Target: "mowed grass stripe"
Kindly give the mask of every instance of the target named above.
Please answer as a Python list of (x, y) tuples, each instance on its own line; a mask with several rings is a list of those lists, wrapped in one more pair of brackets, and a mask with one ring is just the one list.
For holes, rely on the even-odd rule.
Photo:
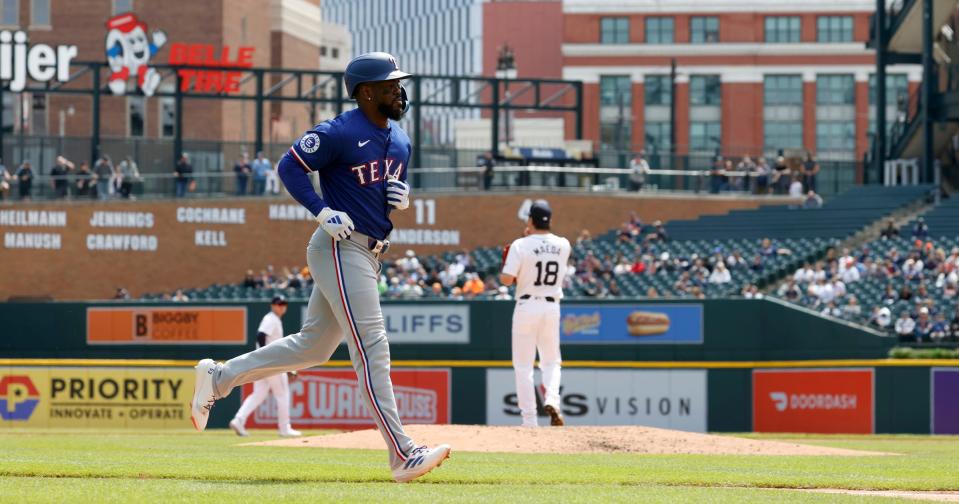
[(462, 485), (441, 483), (400, 485), (393, 483), (375, 483), (359, 485), (353, 482), (316, 484), (311, 482), (268, 484), (257, 482), (220, 482), (189, 480), (51, 480), (43, 478), (0, 478), (0, 503), (87, 501), (108, 503), (151, 502), (233, 502), (237, 500), (266, 504), (275, 502), (316, 504), (318, 498), (325, 502), (391, 502), (397, 499), (425, 499), (429, 502), (524, 503), (561, 502), (565, 503), (622, 502), (664, 503), (693, 502), (764, 504), (771, 502), (784, 503), (916, 503), (911, 500), (829, 494), (810, 494), (788, 490), (718, 487), (664, 486), (651, 485), (631, 486), (592, 484), (509, 485), (497, 484)]
[[(492, 485), (517, 488), (564, 487), (586, 488), (605, 487), (639, 488), (644, 486), (721, 488), (732, 487), (877, 489), (890, 490), (959, 490), (959, 438), (948, 437), (882, 436), (821, 437), (800, 437), (801, 442), (846, 448), (901, 453), (898, 457), (802, 457), (602, 454), (566, 455), (539, 455), (457, 452), (440, 468), (422, 481), (432, 486), (462, 488)], [(213, 431), (202, 434), (186, 431), (158, 431), (128, 432), (61, 430), (52, 432), (18, 429), (0, 431), (0, 475), (6, 483), (37, 478), (51, 482), (72, 481), (81, 486), (89, 485), (84, 479), (123, 482), (166, 481), (177, 487), (185, 483), (275, 487), (282, 497), (280, 489), (299, 484), (357, 484), (361, 486), (392, 485), (385, 450), (308, 449), (238, 446), (241, 441), (230, 431)], [(258, 433), (242, 442), (275, 439), (272, 433)]]

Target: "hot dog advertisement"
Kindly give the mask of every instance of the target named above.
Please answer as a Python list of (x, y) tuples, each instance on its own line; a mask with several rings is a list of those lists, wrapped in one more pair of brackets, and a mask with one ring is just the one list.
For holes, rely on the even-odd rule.
[(665, 304), (591, 305), (564, 303), (561, 308), (561, 343), (582, 344), (701, 344), (703, 340), (703, 309), (701, 305), (683, 304)]

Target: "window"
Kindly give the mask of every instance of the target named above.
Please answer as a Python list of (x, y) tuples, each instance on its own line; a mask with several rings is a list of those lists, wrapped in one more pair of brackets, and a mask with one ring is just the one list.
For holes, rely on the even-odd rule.
[(800, 17), (796, 16), (767, 16), (765, 19), (765, 41), (772, 43), (799, 43), (801, 38), (800, 29)]
[(50, 0), (31, 0), (31, 21), (30, 25), (35, 27), (44, 26), (50, 26)]
[(691, 105), (719, 105), (721, 102), (721, 88), (719, 76), (690, 76), (690, 101)]
[(0, 12), (0, 24), (8, 26), (19, 26), (19, 0), (3, 0), (0, 3), (0, 8), (2, 8), (2, 12)]
[(47, 94), (35, 93), (32, 96), (32, 109), (31, 114), (32, 126), (30, 130), (32, 134), (43, 135), (48, 134), (47, 117)]
[(817, 104), (822, 105), (855, 105), (854, 75), (820, 75), (817, 79), (816, 96)]
[(331, 48), (331, 54), (332, 58), (336, 59), (339, 58), (339, 49), (335, 47)]
[(605, 122), (601, 124), (600, 138), (602, 146), (622, 150), (629, 148), (631, 141), (631, 121), (624, 118), (622, 121), (612, 122)]
[[(908, 90), (908, 81), (906, 75), (886, 74), (886, 117), (887, 133), (898, 122), (903, 122), (907, 120)], [(875, 75), (871, 74), (869, 78), (869, 123), (868, 132), (872, 135), (876, 130), (875, 125), (877, 104)]]
[(600, 43), (605, 44), (623, 44), (628, 43), (629, 33), (629, 19), (625, 17), (603, 17), (601, 21)]
[(801, 75), (767, 75), (764, 79), (764, 145), (768, 151), (772, 151), (787, 148), (801, 148), (803, 144), (803, 84)]
[[(175, 99), (171, 97), (160, 97), (159, 102), (160, 136), (164, 138), (174, 137), (175, 133)], [(172, 87), (168, 87), (167, 90), (172, 91)]]
[(114, 15), (127, 12), (132, 12), (134, 9), (133, 4), (133, 0), (113, 0), (113, 13)]
[(817, 42), (853, 42), (853, 20), (852, 16), (822, 16), (817, 18)]
[(721, 144), (721, 122), (690, 122), (690, 148), (693, 150), (711, 150), (719, 148)]
[(767, 151), (777, 151), (781, 149), (798, 149), (802, 148), (803, 142), (803, 125), (801, 120), (797, 121), (771, 121), (767, 120), (764, 124), (764, 145)]
[(327, 46), (323, 45), (321, 45), (319, 51), (320, 56), (323, 57), (327, 56)]
[(631, 79), (629, 76), (600, 76), (600, 97), (602, 106), (619, 106), (621, 102), (625, 108), (631, 107), (632, 100)]
[[(892, 105), (897, 105), (899, 102), (899, 97), (902, 96), (904, 100), (908, 99), (908, 83), (906, 75), (901, 75), (887, 74), (886, 79), (886, 102), (887, 106)], [(875, 74), (870, 74), (869, 79), (869, 105), (876, 105), (876, 91)]]
[(719, 24), (718, 17), (711, 16), (709, 17), (697, 17), (693, 16), (690, 21), (690, 43), (707, 43), (719, 41)]
[(821, 152), (826, 151), (851, 151), (855, 150), (855, 125), (854, 121), (821, 121), (817, 123), (816, 131), (817, 139), (817, 150)]
[(649, 44), (672, 44), (674, 40), (674, 22), (672, 17), (646, 17), (646, 42)]
[(671, 126), (669, 122), (645, 122), (645, 148), (649, 154), (660, 152), (669, 152), (670, 148), (671, 134)]
[(670, 81), (670, 76), (661, 75), (659, 76), (646, 76), (644, 81), (645, 103), (647, 106), (652, 105), (670, 105), (672, 100), (671, 98), (672, 88)]
[(817, 123), (816, 127), (817, 151), (855, 151), (855, 84), (853, 75), (818, 75), (816, 91), (817, 95)]
[(767, 105), (802, 105), (803, 91), (802, 79), (800, 75), (767, 75), (764, 79), (764, 103)]
[(141, 137), (145, 136), (145, 97), (128, 97), (128, 126), (129, 136), (134, 137)]

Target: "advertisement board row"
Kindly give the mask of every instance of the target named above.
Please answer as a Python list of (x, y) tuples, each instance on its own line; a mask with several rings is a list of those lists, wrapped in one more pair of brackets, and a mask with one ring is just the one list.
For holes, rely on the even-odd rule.
[[(246, 306), (183, 306), (154, 307), (87, 307), (87, 343), (91, 345), (167, 345), (171, 344), (242, 345), (248, 341), (247, 311)], [(704, 321), (702, 305), (565, 305), (561, 306), (561, 344), (703, 344)], [(470, 306), (466, 304), (441, 304), (417, 303), (400, 305), (388, 304), (382, 307), (387, 333), (392, 344), (468, 344), (470, 340)], [(308, 308), (305, 304), (300, 311), (300, 321), (308, 319)]]
[[(52, 367), (0, 367), (0, 427), (185, 428), (189, 423), (193, 376), (192, 368), (138, 367), (134, 368)], [(639, 425), (696, 432), (708, 431), (708, 377), (707, 370), (565, 369), (562, 376), (561, 409), (569, 425)], [(733, 404), (729, 407), (752, 407), (754, 432), (867, 434), (875, 432), (875, 370), (871, 368), (844, 369), (757, 369), (752, 372), (752, 404)], [(368, 428), (374, 426), (353, 369), (314, 369), (302, 371), (290, 384), (292, 424), (298, 428)], [(400, 419), (405, 424), (447, 424), (453, 421), (453, 371), (449, 368), (395, 368), (391, 372)], [(930, 431), (934, 434), (959, 434), (959, 408), (955, 393), (959, 388), (959, 368), (931, 368)], [(487, 369), (485, 380), (486, 425), (520, 425), (513, 369)], [(276, 404), (272, 396), (249, 416), (249, 428), (276, 428)], [(536, 400), (543, 426), (548, 420), (542, 408), (542, 389), (537, 380)], [(252, 393), (252, 384), (242, 386), (243, 399)]]

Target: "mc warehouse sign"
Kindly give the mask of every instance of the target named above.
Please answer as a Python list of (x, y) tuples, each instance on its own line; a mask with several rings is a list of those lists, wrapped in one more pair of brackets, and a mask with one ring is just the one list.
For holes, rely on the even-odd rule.
[(865, 434), (874, 432), (874, 369), (816, 369), (764, 370), (758, 369), (753, 371), (753, 429), (757, 432), (820, 433), (846, 433)]
[[(292, 425), (298, 428), (333, 428), (356, 429), (375, 427), (371, 413), (367, 408), (364, 396), (367, 390), (358, 383), (355, 371), (351, 369), (302, 370), (297, 378), (290, 383), (290, 417)], [(400, 420), (404, 424), (450, 424), (451, 400), (451, 374), (449, 369), (393, 369), (390, 374)], [(253, 428), (277, 428), (277, 404), (272, 394), (254, 412), (247, 424)], [(253, 392), (252, 384), (243, 385), (243, 400)]]

